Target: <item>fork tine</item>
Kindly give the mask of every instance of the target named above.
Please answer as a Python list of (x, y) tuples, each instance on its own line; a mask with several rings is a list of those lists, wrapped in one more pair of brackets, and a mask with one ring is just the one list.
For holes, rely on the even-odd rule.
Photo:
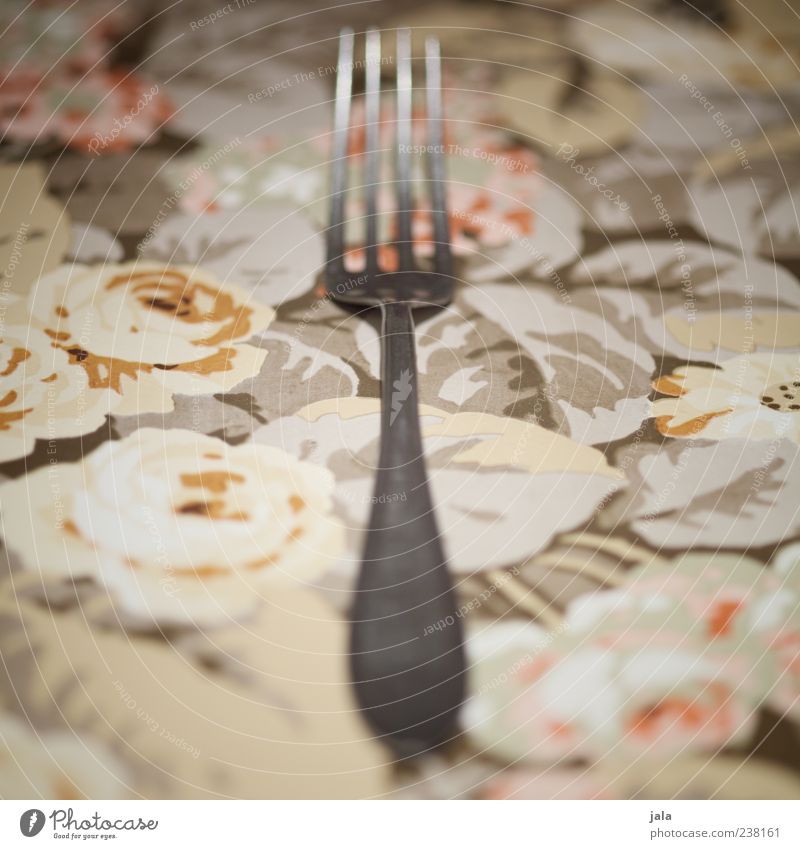
[(435, 249), (435, 271), (452, 277), (452, 261), (445, 184), (442, 95), (441, 84), (441, 59), (438, 39), (430, 36), (426, 41), (426, 75), (427, 117), (429, 153), (429, 180), (431, 199), (431, 212), (433, 220)]
[(412, 208), (411, 185), (411, 150), (412, 130), (411, 123), (412, 101), (411, 36), (409, 29), (400, 29), (397, 33), (397, 48), (396, 52), (397, 70), (397, 130), (396, 134), (397, 152), (396, 179), (398, 251), (399, 257), (399, 268), (404, 271), (414, 270), (413, 246), (411, 238), (411, 216)]
[(380, 74), (381, 38), (379, 31), (371, 27), (366, 34), (366, 156), (365, 168), (366, 226), (366, 269), (368, 274), (375, 274), (379, 272), (378, 256), (377, 207), (377, 193), (379, 178), (379, 160)]
[(336, 89), (333, 147), (332, 154), (332, 179), (327, 247), (326, 269), (330, 279), (344, 273), (344, 208), (347, 180), (347, 162), (353, 65), (354, 37), (352, 29), (345, 28), (340, 31)]

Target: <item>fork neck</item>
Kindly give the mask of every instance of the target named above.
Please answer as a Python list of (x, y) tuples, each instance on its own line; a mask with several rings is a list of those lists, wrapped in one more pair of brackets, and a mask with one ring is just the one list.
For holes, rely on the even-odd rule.
[[(402, 492), (409, 500), (403, 504), (395, 506), (390, 512), (398, 511), (404, 514), (404, 520), (422, 519), (425, 525), (433, 521), (432, 510), (428, 488), (418, 407), (418, 380), (415, 352), (414, 324), (411, 305), (407, 302), (389, 302), (381, 305), (382, 319), (382, 386), (380, 455), (376, 487), (378, 493)], [(428, 533), (436, 533), (432, 527)]]

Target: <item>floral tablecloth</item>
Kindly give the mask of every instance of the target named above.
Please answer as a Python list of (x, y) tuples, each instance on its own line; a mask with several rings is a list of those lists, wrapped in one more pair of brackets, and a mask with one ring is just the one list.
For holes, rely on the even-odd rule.
[[(5, 1), (0, 12), (1, 192), (0, 514), (4, 559), (0, 588), (0, 796), (19, 798), (203, 797), (618, 798), (800, 796), (800, 281), (800, 139), (794, 120), (800, 100), (800, 11), (795, 3), (499, 2), (329, 4), (204, 0), (173, 3)], [(379, 337), (375, 316), (342, 311), (321, 290), (337, 31), (347, 25), (384, 27), (384, 79), (393, 75), (392, 27), (412, 26), (417, 57), (429, 32), (443, 42), (451, 230), (458, 282), (451, 306), (421, 313), (417, 331), (424, 438), (438, 513), (455, 579), (469, 661), (469, 696), (458, 737), (421, 759), (399, 763), (359, 718), (347, 676), (347, 612), (371, 496), (379, 421)], [(433, 251), (430, 219), (421, 202), (413, 232), (421, 258)], [(356, 226), (347, 233), (347, 263), (358, 271), (363, 249)], [(350, 152), (358, 165), (364, 137), (358, 100)], [(392, 104), (386, 99), (381, 140), (390, 147)], [(424, 148), (424, 115), (420, 110), (414, 138)], [(388, 192), (381, 227), (392, 237)], [(364, 207), (353, 195), (348, 212), (356, 222)]]

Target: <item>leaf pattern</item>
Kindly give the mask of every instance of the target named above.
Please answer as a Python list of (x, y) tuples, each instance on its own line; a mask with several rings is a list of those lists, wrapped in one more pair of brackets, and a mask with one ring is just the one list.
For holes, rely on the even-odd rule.
[[(7, 798), (799, 798), (800, 350), (797, 205), (800, 147), (790, 115), (797, 79), (798, 17), (777, 0), (759, 3), (757, 28), (748, 4), (505, 3), (407, 1), (401, 12), (370, 3), (301, 13), (287, 0), (222, 7), (211, 0), (181, 0), (145, 21), (136, 4), (93, 0), (67, 7), (10, 0), (2, 6), (0, 203), (0, 796)], [(389, 423), (418, 395), (426, 461), (471, 663), (459, 739), (410, 763), (399, 763), (361, 719), (348, 676), (348, 620), (372, 501), (381, 426), (381, 341), (378, 311), (343, 308), (324, 287), (337, 31), (378, 25), (383, 34), (378, 223), (381, 263), (390, 271), (398, 263), (393, 181), (395, 25), (414, 29), (414, 85), (421, 90), (423, 37), (442, 41), (445, 158), (454, 294), (448, 306), (414, 310), (418, 374), (391, 374)], [(355, 62), (344, 261), (355, 275), (364, 267), (364, 66)], [(422, 96), (412, 111), (413, 243), (421, 271), (431, 269), (434, 241), (427, 180), (427, 120)]]
[[(591, 515), (594, 508), (625, 483), (621, 474), (607, 464), (601, 452), (529, 422), (479, 413), (447, 413), (434, 407), (422, 406), (423, 433), (431, 483), (454, 572), (462, 575), (518, 563), (543, 548), (558, 530), (574, 528)], [(294, 417), (280, 419), (255, 430), (252, 439), (328, 467), (338, 479), (334, 497), (350, 531), (348, 570), (352, 579), (352, 564), (358, 560), (359, 531), (366, 526), (377, 459), (380, 407), (375, 399), (354, 398), (322, 400), (299, 411)], [(544, 487), (554, 496), (544, 503), (539, 496)], [(409, 497), (409, 493), (395, 493), (398, 498)]]

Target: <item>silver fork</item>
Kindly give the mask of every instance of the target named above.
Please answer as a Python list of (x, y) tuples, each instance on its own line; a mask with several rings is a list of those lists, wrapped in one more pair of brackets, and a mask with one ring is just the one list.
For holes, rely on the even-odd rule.
[(372, 507), (352, 615), (351, 668), (357, 699), (369, 723), (401, 754), (410, 757), (442, 743), (453, 733), (458, 710), (463, 701), (465, 669), (462, 634), (455, 599), (430, 496), (419, 421), (413, 307), (449, 304), (453, 287), (444, 177), (440, 52), (437, 39), (426, 40), (427, 147), (428, 181), (434, 227), (435, 253), (432, 272), (419, 269), (413, 253), (411, 220), (412, 94), (411, 36), (408, 30), (398, 30), (396, 54), (396, 215), (398, 271), (383, 271), (378, 258), (377, 193), (379, 178), (379, 145), (381, 36), (375, 29), (366, 33), (366, 136), (364, 193), (366, 205), (366, 267), (361, 275), (345, 271), (344, 216), (355, 34), (349, 29), (340, 33), (335, 113), (330, 224), (327, 234), (326, 286), (328, 295), (345, 305), (380, 308), (382, 320), (382, 384), (380, 453)]

